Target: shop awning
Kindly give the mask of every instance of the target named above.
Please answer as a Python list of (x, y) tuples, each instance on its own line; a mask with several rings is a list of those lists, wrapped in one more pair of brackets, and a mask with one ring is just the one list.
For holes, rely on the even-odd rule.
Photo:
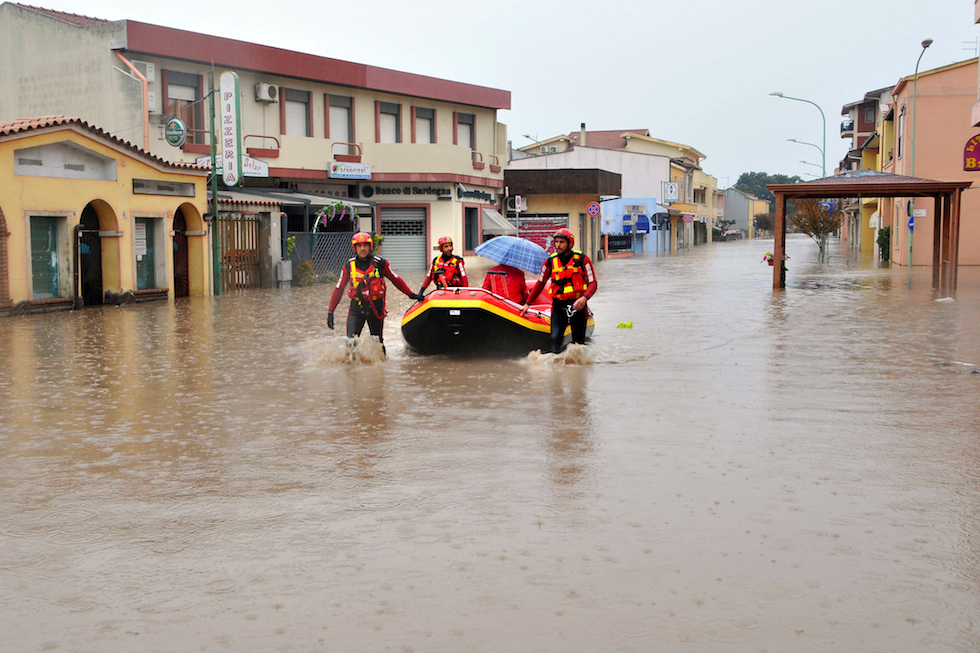
[(339, 202), (351, 207), (355, 207), (360, 210), (373, 208), (376, 203), (372, 202), (308, 193), (298, 192), (281, 189), (237, 188), (233, 190), (218, 190), (218, 200), (229, 198), (237, 202), (274, 202), (283, 206), (303, 206), (320, 207), (330, 204), (335, 204)]
[(511, 235), (516, 236), (518, 233), (518, 229), (503, 217), (497, 210), (490, 208), (483, 208), (482, 211), (483, 218), (482, 227), (483, 234), (498, 235)]

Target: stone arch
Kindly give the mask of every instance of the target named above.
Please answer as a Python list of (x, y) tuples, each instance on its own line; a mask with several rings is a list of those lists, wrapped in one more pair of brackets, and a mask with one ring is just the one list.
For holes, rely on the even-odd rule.
[[(117, 293), (122, 292), (121, 284), (120, 237), (113, 235), (107, 235), (98, 239), (101, 249), (101, 278), (103, 295), (106, 291)], [(91, 209), (97, 217), (99, 231), (115, 234), (119, 233), (119, 221), (115, 211), (109, 203), (101, 199), (94, 199), (85, 204), (79, 216), (79, 221), (87, 209)]]
[[(208, 226), (198, 208), (188, 202), (182, 202), (174, 213), (171, 229), (175, 233), (171, 238), (171, 245), (186, 246), (186, 262), (181, 258), (180, 265), (186, 265), (186, 271), (178, 269), (177, 249), (174, 253), (175, 257), (171, 262), (174, 278), (172, 279), (174, 296), (203, 296), (209, 294), (209, 259), (207, 232)], [(184, 232), (179, 234), (174, 223), (178, 221), (178, 217), (183, 218)], [(177, 274), (187, 275), (184, 280), (177, 280)], [(186, 286), (182, 285), (186, 280)]]

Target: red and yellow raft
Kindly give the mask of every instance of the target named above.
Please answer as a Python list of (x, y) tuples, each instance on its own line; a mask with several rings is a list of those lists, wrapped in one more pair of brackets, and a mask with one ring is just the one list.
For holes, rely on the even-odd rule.
[[(435, 290), (408, 310), (402, 319), (401, 327), (404, 340), (411, 349), (423, 354), (460, 353), (503, 354), (524, 354), (537, 349), (548, 351), (550, 347), (551, 307), (547, 292), (543, 292), (524, 316), (520, 315), (521, 305), (481, 288), (464, 287)], [(594, 316), (588, 312), (586, 337), (591, 337), (594, 330)], [(571, 342), (571, 331), (566, 327), (565, 342)]]

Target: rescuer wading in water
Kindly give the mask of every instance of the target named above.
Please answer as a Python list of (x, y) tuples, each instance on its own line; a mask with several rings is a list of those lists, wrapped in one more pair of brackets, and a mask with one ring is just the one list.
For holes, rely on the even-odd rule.
[(524, 314), (550, 279), (549, 294), (552, 299), (551, 324), (551, 352), (558, 353), (562, 352), (565, 328), (570, 324), (573, 343), (584, 344), (587, 324), (587, 300), (595, 294), (597, 285), (591, 259), (580, 251), (571, 249), (574, 245), (574, 235), (569, 229), (561, 228), (553, 235), (555, 251), (544, 262), (540, 277), (530, 291), (520, 313)]
[(383, 346), (383, 321), (386, 314), (385, 304), (386, 278), (392, 281), (396, 288), (412, 299), (421, 300), (422, 295), (413, 293), (404, 280), (392, 271), (389, 264), (385, 259), (372, 254), (373, 248), (372, 238), (368, 233), (360, 232), (353, 236), (352, 243), (356, 256), (347, 262), (334, 289), (330, 300), (327, 318), (327, 327), (334, 330), (334, 311), (339, 303), (345, 286), (350, 282), (347, 294), (351, 299), (347, 320), (347, 338), (360, 335), (366, 321), (371, 335), (376, 335)]

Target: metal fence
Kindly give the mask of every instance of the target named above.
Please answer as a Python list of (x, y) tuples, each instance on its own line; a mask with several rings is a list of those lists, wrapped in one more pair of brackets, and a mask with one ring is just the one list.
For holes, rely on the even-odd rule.
[(305, 233), (301, 232), (288, 232), (287, 237), (295, 237), (295, 245), (291, 259), (295, 269), (303, 260), (310, 260), (313, 264), (314, 270), (318, 276), (329, 272), (338, 274), (342, 267), (353, 255), (351, 244), (352, 233), (346, 232)]

